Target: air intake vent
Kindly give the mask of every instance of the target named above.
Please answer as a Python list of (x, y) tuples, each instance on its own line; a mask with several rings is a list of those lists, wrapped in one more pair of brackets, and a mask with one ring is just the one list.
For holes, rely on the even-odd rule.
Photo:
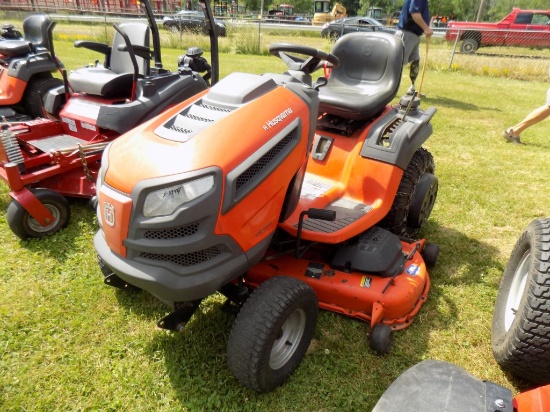
[(283, 150), (288, 144), (292, 141), (294, 133), (292, 132), (288, 134), (274, 147), (240, 175), (236, 178), (236, 190), (239, 191), (242, 186), (243, 186), (266, 168)]
[(196, 106), (207, 109), (207, 110), (223, 112), (228, 113), (232, 111), (233, 110), (221, 107), (218, 107), (211, 105), (206, 104), (201, 102), (197, 102), (196, 105)]
[(199, 223), (173, 228), (161, 230), (149, 230), (144, 233), (144, 237), (148, 239), (162, 240), (183, 238), (194, 234), (198, 231), (199, 227)]
[(184, 142), (188, 140), (214, 122), (228, 115), (233, 110), (202, 103), (202, 99), (187, 107), (154, 131), (159, 136), (173, 141)]
[(175, 131), (178, 133), (185, 134), (189, 134), (193, 132), (192, 130), (183, 128), (176, 125), (173, 125), (171, 128), (171, 130)]
[(144, 252), (140, 253), (140, 257), (147, 259), (164, 262), (170, 262), (182, 266), (187, 267), (199, 264), (207, 261), (216, 257), (222, 253), (222, 251), (218, 246), (214, 246), (200, 251), (184, 254), (175, 255), (148, 253)]
[(301, 118), (297, 117), (278, 133), (274, 135), (244, 161), (227, 174), (225, 196), (223, 201), (222, 210), (223, 214), (227, 213), (232, 207), (249, 194), (277, 170), (277, 169), (297, 147), (300, 143), (302, 138), (302, 133)]

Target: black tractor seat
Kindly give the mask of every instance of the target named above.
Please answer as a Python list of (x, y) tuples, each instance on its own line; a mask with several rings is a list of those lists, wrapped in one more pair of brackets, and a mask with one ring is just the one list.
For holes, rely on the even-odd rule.
[(31, 53), (46, 52), (49, 50), (49, 37), (50, 35), (49, 30), (52, 23), (49, 17), (41, 14), (35, 14), (25, 18), (23, 22), (24, 39), (11, 40), (7, 40), (0, 42), (0, 54), (8, 58), (24, 56)]
[(30, 44), (24, 40), (6, 40), (0, 42), (0, 55), (10, 58), (15, 57), (24, 56), (32, 52)]
[(319, 89), (319, 97), (320, 101), (319, 114), (327, 113), (353, 120), (367, 120), (382, 112), (386, 106), (397, 94), (401, 80), (403, 64), (404, 48), (402, 40), (396, 36), (388, 33), (378, 32), (368, 33), (359, 32), (347, 34), (336, 41), (330, 53), (340, 58), (340, 67), (332, 69), (327, 84)]
[[(117, 31), (114, 37), (112, 46), (94, 42), (76, 42), (74, 47), (85, 47), (105, 54), (105, 61), (103, 65), (99, 64), (95, 66), (80, 68), (71, 72), (68, 79), (72, 89), (76, 92), (106, 97), (114, 97), (129, 96), (131, 92), (134, 69), (129, 53), (120, 49), (126, 45), (123, 36)], [(124, 23), (119, 25), (128, 36), (132, 45), (137, 46), (149, 47), (149, 36), (150, 30), (148, 24), (138, 23)], [(148, 76), (150, 68), (149, 60), (136, 56), (140, 76)]]

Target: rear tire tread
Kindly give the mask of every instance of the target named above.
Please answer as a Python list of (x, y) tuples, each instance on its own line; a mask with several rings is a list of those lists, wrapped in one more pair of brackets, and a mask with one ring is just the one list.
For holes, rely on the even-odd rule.
[[(497, 362), (504, 369), (531, 382), (538, 384), (550, 384), (550, 226), (550, 218), (533, 220), (521, 235), (516, 244), (504, 272), (498, 292), (493, 321), (492, 340), (493, 353)], [(504, 327), (504, 309), (509, 292), (510, 284), (519, 263), (527, 250), (531, 250), (531, 261), (525, 289), (514, 320), (507, 332)]]

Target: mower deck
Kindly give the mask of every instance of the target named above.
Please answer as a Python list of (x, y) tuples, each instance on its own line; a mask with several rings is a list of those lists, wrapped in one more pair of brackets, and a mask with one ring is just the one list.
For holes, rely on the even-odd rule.
[(321, 248), (316, 249), (300, 259), (288, 254), (281, 255), (274, 251), (269, 251), (264, 260), (250, 269), (245, 276), (246, 284), (256, 289), (261, 283), (274, 276), (289, 276), (308, 284), (316, 291), (320, 308), (369, 322), (372, 327), (381, 323), (389, 326), (394, 330), (404, 329), (409, 325), (427, 298), (430, 286), (429, 276), (423, 259), (419, 251), (423, 248), (424, 240), (412, 242), (401, 241), (402, 251), (407, 257), (403, 270), (395, 276), (384, 277), (374, 274), (355, 271), (335, 270), (322, 256), (327, 252)]

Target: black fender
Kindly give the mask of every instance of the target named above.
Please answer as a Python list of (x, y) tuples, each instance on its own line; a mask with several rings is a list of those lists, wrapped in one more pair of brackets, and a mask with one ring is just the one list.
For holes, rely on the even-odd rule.
[(436, 112), (436, 108), (431, 107), (424, 111), (418, 109), (411, 111), (404, 117), (402, 112), (395, 109), (392, 110), (382, 117), (372, 125), (368, 133), (360, 153), (361, 156), (367, 158), (395, 165), (405, 170), (417, 149), (431, 136), (433, 129), (430, 121)]
[(10, 63), (8, 71), (8, 76), (15, 77), (27, 82), (29, 82), (32, 77), (37, 74), (50, 73), (58, 71), (58, 67), (48, 52), (38, 54), (34, 54), (21, 58), (13, 59)]
[(372, 412), (433, 411), (458, 412), (463, 411), (513, 411), (512, 400), (512, 392), (508, 389), (494, 383), (477, 379), (462, 368), (447, 362), (434, 360), (424, 360), (407, 370), (394, 381), (381, 397)]

